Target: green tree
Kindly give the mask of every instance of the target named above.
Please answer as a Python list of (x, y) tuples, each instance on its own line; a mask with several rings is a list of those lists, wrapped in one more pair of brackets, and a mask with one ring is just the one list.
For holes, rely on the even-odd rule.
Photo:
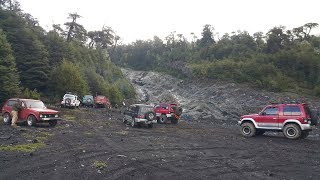
[(64, 25), (66, 26), (67, 30), (65, 33), (67, 40), (67, 42), (69, 42), (73, 40), (81, 42), (83, 44), (86, 42), (87, 38), (87, 32), (84, 27), (76, 22), (78, 18), (81, 18), (81, 16), (76, 13), (69, 13), (69, 15), (68, 19), (71, 19), (71, 22), (66, 22)]
[(1, 76), (0, 81), (0, 104), (1, 104), (7, 99), (17, 95), (20, 93), (19, 81), (19, 77), (17, 71), (16, 66), (10, 45), (7, 40), (5, 35), (3, 31), (0, 28), (0, 72)]
[(66, 92), (69, 91), (77, 93), (79, 95), (83, 95), (88, 93), (89, 89), (87, 84), (83, 76), (79, 70), (79, 67), (75, 64), (67, 61), (63, 61), (61, 65), (56, 68), (51, 74), (50, 79), (50, 87), (55, 95), (62, 95)]

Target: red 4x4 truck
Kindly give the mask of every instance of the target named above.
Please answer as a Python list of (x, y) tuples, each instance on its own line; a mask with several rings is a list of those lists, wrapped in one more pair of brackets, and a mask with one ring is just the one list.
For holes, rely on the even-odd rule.
[[(48, 122), (50, 126), (54, 126), (57, 124), (57, 120), (61, 120), (60, 116), (58, 111), (47, 109), (43, 102), (39, 100), (27, 99), (20, 99), (20, 100), (22, 104), (22, 110), (19, 112), (18, 117), (18, 122), (22, 121), (26, 121), (28, 126), (33, 126), (37, 124), (35, 123), (42, 122)], [(7, 100), (2, 109), (3, 120), (5, 124), (10, 124), (12, 119), (11, 114), (12, 108), (15, 103), (17, 103), (17, 99), (13, 98), (15, 99), (11, 99)]]
[(262, 135), (266, 131), (282, 131), (287, 138), (291, 139), (306, 138), (309, 134), (312, 129), (312, 125), (317, 125), (318, 118), (310, 110), (307, 104), (303, 103), (298, 104), (276, 104), (267, 106), (258, 114), (245, 115), (240, 118), (239, 124), (241, 127), (241, 132), (243, 136), (248, 137), (258, 135)]
[(182, 108), (180, 107), (178, 107), (178, 105), (174, 103), (162, 103), (160, 104), (155, 106), (156, 117), (159, 124), (160, 123), (167, 123), (168, 120), (170, 120), (172, 124), (177, 124), (180, 117), (182, 113)]

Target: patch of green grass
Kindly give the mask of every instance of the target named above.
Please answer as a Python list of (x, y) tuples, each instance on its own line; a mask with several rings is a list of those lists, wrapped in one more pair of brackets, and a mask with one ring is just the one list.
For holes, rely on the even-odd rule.
[(11, 145), (0, 145), (0, 151), (13, 151), (28, 152), (32, 152), (36, 151), (36, 150), (44, 147), (46, 145), (43, 143), (29, 143), (31, 144), (27, 144)]
[(98, 169), (102, 169), (106, 167), (107, 167), (107, 163), (106, 162), (98, 161), (94, 161), (92, 165), (94, 167)]
[(67, 121), (75, 121), (76, 117), (73, 115), (69, 115), (67, 114), (63, 116), (63, 119)]
[(116, 132), (116, 134), (124, 135), (128, 135), (128, 131), (119, 131), (121, 132)]
[(95, 133), (88, 132), (84, 132), (84, 135), (91, 136), (95, 135), (93, 134)]

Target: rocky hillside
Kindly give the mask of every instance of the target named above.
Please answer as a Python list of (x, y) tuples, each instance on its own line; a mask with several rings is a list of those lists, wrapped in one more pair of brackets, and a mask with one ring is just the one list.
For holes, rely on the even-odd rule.
[(183, 107), (184, 111), (182, 118), (184, 120), (196, 121), (207, 120), (229, 120), (236, 121), (243, 114), (258, 112), (261, 108), (270, 103), (287, 102), (297, 101), (298, 102), (306, 102), (310, 104), (313, 109), (319, 109), (320, 100), (318, 98), (310, 97), (303, 97), (293, 93), (281, 93), (269, 92), (252, 88), (246, 85), (241, 84), (218, 82), (203, 80), (188, 80), (188, 81), (175, 78), (171, 76), (154, 72), (134, 71), (130, 69), (122, 69), (123, 72), (133, 85), (137, 92), (137, 97), (139, 101), (149, 104), (155, 104), (161, 102), (177, 102)]

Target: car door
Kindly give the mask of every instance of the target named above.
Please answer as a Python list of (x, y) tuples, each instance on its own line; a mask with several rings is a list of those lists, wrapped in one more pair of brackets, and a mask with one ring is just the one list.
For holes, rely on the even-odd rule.
[(279, 126), (279, 107), (277, 106), (267, 106), (260, 114), (255, 120), (257, 124), (260, 128), (278, 128)]

